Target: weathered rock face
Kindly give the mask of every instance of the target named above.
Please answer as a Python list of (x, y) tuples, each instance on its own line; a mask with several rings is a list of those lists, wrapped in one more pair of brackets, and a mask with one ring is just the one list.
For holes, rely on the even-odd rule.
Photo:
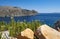
[(60, 32), (59, 32), (56, 30), (52, 28), (47, 25), (43, 25), (36, 30), (41, 31), (37, 34), (41, 35), (42, 34), (44, 38), (45, 39), (60, 39)]
[(41, 27), (40, 27), (34, 32), (36, 33), (34, 33), (37, 39), (46, 39), (42, 33), (41, 31)]
[(21, 32), (21, 36), (23, 36), (27, 37), (31, 39), (34, 39), (34, 32), (30, 29), (29, 28), (25, 29), (25, 30)]

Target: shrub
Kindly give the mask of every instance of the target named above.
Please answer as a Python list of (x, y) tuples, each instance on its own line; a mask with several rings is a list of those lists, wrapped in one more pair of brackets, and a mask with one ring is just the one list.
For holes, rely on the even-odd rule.
[(8, 30), (10, 32), (10, 36), (13, 36), (14, 37), (20, 33), (22, 32), (20, 31), (26, 30), (24, 29), (29, 28), (35, 32), (37, 28), (41, 25), (43, 24), (39, 21), (37, 20), (36, 20), (29, 22), (28, 23), (25, 19), (23, 22), (19, 21), (15, 22), (17, 21), (14, 21), (14, 19), (11, 19), (11, 20), (8, 24), (4, 22), (0, 22), (1, 23), (0, 26), (0, 31)]

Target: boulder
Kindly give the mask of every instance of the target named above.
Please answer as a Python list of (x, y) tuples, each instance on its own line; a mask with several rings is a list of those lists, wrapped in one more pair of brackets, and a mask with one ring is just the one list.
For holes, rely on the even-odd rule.
[(25, 29), (25, 30), (21, 32), (21, 36), (24, 36), (31, 39), (34, 39), (34, 32), (30, 29), (29, 28)]
[(37, 27), (39, 28), (34, 32), (35, 37), (38, 39), (46, 39), (42, 33), (41, 31), (41, 27)]
[(30, 39), (27, 37), (23, 36), (22, 37), (20, 32), (17, 36), (17, 39)]
[[(41, 26), (37, 29), (37, 30), (35, 34), (39, 39), (60, 39), (60, 32), (59, 32), (56, 30), (52, 28), (45, 24)], [(37, 34), (36, 35), (36, 33), (37, 33)]]
[(9, 39), (9, 31), (2, 31), (1, 34), (2, 32), (1, 39)]
[(13, 37), (9, 37), (9, 39), (18, 39), (14, 37)]

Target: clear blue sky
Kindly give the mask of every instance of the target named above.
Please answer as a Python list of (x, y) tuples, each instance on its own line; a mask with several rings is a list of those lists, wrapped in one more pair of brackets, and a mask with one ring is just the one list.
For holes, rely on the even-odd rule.
[(43, 13), (50, 12), (48, 13), (53, 12), (60, 12), (60, 0), (0, 0), (0, 6), (15, 6), (20, 7), (26, 9), (32, 10), (33, 9), (41, 13)]

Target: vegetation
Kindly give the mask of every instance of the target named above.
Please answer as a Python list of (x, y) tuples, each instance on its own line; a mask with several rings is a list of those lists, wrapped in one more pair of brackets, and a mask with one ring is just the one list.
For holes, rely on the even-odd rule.
[[(5, 21), (0, 21), (0, 31), (3, 31), (8, 30), (10, 32), (10, 36), (13, 36), (14, 37), (22, 31), (26, 29), (26, 28), (30, 28), (31, 29), (35, 32), (36, 29), (41, 25), (43, 24), (41, 22), (37, 20), (29, 22), (28, 23), (25, 19), (23, 22), (19, 21), (15, 22), (17, 21), (14, 21), (14, 19), (10, 19), (12, 20), (8, 23), (3, 22)], [(1, 35), (0, 34), (0, 36), (1, 36)]]

